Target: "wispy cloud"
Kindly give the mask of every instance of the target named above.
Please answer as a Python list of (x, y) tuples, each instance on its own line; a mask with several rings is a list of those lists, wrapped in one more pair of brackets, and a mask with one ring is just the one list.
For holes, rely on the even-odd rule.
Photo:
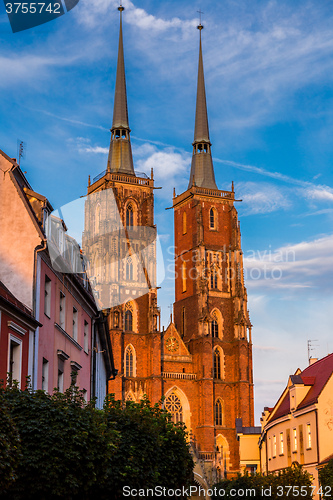
[[(170, 19), (165, 19), (148, 13), (145, 9), (135, 6), (135, 4), (129, 0), (124, 0), (123, 5), (126, 10), (126, 16), (124, 16), (124, 22), (137, 27), (143, 30), (153, 33), (163, 32), (168, 30), (177, 28), (183, 31), (193, 28), (196, 24), (196, 20), (186, 21), (178, 17), (174, 17)], [(79, 22), (83, 23), (89, 27), (92, 27), (101, 22), (107, 13), (113, 10), (115, 12), (119, 5), (118, 0), (94, 0), (91, 2), (87, 0), (83, 0), (82, 2), (80, 11), (76, 11), (77, 18), (79, 19)]]
[(320, 238), (308, 241), (304, 241), (297, 244), (284, 246), (273, 250), (270, 248), (263, 251), (256, 251), (248, 250), (245, 254), (244, 263), (246, 280), (248, 287), (263, 290), (267, 289), (276, 290), (283, 290), (296, 291), (310, 289), (314, 292), (324, 293), (333, 291), (332, 281), (333, 273), (333, 235), (327, 235)]
[(169, 200), (172, 199), (172, 189), (176, 186), (180, 189), (186, 189), (188, 170), (190, 162), (190, 155), (186, 153), (182, 153), (178, 152), (173, 148), (168, 147), (160, 150), (152, 144), (147, 143), (134, 149), (134, 154), (137, 159), (136, 162), (137, 169), (144, 172), (149, 175), (152, 167), (154, 170), (154, 176), (157, 183), (162, 183), (164, 188), (163, 190), (162, 197)]
[(47, 54), (39, 54), (37, 50), (35, 54), (25, 51), (25, 53), (21, 53), (13, 52), (4, 56), (0, 56), (0, 72), (1, 76), (0, 83), (0, 87), (5, 87), (11, 84), (19, 85), (32, 79), (35, 80), (44, 78), (48, 69), (55, 67), (67, 66), (73, 63), (77, 56), (65, 56), (63, 57), (49, 53)]
[(333, 189), (326, 186), (319, 186), (317, 187), (308, 187), (310, 188), (304, 190), (303, 193), (305, 197), (312, 200), (321, 201), (333, 201)]
[(264, 214), (273, 212), (282, 209), (286, 209), (290, 207), (291, 203), (286, 194), (279, 188), (267, 183), (242, 182), (236, 185), (237, 196), (238, 196), (244, 201), (244, 209), (242, 216), (257, 214)]

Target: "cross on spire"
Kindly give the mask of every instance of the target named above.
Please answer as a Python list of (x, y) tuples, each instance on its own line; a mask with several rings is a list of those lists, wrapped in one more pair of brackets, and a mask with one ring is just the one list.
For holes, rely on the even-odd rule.
[(196, 11), (198, 12), (200, 17), (200, 21), (199, 24), (198, 29), (203, 29), (202, 20), (202, 14), (203, 14), (205, 13), (200, 10)]

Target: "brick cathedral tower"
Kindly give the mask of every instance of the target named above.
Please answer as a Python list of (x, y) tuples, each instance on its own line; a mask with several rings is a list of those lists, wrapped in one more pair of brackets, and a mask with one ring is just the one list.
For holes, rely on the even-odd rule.
[(239, 471), (239, 447), (236, 438), (235, 419), (241, 417), (244, 426), (254, 426), (251, 325), (247, 308), (247, 294), (243, 278), (243, 259), (238, 218), (234, 204), (235, 198), (233, 185), (231, 191), (219, 190), (216, 184), (211, 151), (205, 90), (201, 37), (203, 25), (198, 26), (200, 36), (196, 111), (192, 162), (188, 189), (173, 198), (175, 236), (175, 291), (174, 318), (175, 326), (192, 358), (192, 369), (196, 377), (188, 396), (191, 409), (191, 429), (197, 457), (203, 461), (207, 481), (211, 482), (216, 472), (219, 477)]
[[(114, 393), (117, 399), (139, 401), (145, 393), (153, 404), (165, 396), (165, 407), (172, 415), (174, 422), (183, 421), (187, 426), (196, 463), (194, 472), (196, 481), (203, 487), (211, 486), (218, 478), (236, 474), (240, 469), (239, 445), (236, 436), (236, 419), (241, 418), (243, 427), (254, 426), (251, 325), (247, 308), (247, 295), (243, 277), (243, 261), (234, 191), (219, 190), (215, 181), (208, 124), (201, 41), (202, 25), (198, 25), (200, 36), (197, 99), (192, 162), (189, 185), (185, 192), (173, 197), (175, 236), (175, 289), (174, 320), (161, 333), (155, 279), (156, 274), (153, 242), (155, 234), (154, 215), (154, 179), (135, 172), (133, 165), (128, 117), (122, 31), (122, 6), (120, 12), (119, 46), (113, 118), (107, 168), (88, 185), (83, 243), (90, 265), (90, 277), (95, 289), (96, 299), (108, 320), (115, 365), (119, 372), (117, 378), (109, 383), (109, 392)], [(147, 258), (142, 258), (144, 246), (148, 251)]]
[[(109, 392), (114, 393), (117, 399), (126, 399), (139, 400), (145, 393), (153, 401), (157, 401), (161, 398), (160, 357), (160, 311), (157, 305), (157, 292), (154, 286), (155, 278), (154, 240), (156, 229), (154, 222), (154, 188), (153, 171), (150, 178), (143, 174), (134, 171), (128, 116), (122, 28), (122, 14), (124, 7), (120, 6), (120, 30), (112, 128), (107, 168), (88, 185), (88, 193), (85, 212), (85, 227), (83, 239), (84, 250), (90, 263), (90, 279), (93, 284), (97, 302), (107, 317), (113, 350), (114, 362), (118, 372), (116, 379), (110, 382)], [(151, 378), (155, 373), (158, 378)]]

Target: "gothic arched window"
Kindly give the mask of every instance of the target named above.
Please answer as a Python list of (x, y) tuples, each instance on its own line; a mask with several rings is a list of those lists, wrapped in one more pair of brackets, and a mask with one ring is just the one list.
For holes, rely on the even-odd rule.
[(132, 311), (128, 310), (125, 313), (125, 330), (128, 331), (132, 331), (133, 329), (133, 318)]
[(173, 392), (166, 398), (165, 403), (165, 409), (172, 415), (172, 419), (174, 423), (181, 422), (183, 421), (183, 410), (182, 405), (180, 400), (174, 392)]
[(209, 225), (210, 229), (216, 229), (217, 218), (216, 215), (216, 210), (215, 208), (211, 208), (209, 214)]
[(135, 375), (135, 353), (134, 348), (130, 345), (126, 347), (125, 354), (125, 376), (128, 377), (134, 377)]
[(215, 403), (215, 425), (218, 426), (222, 426), (223, 424), (223, 404), (221, 400), (219, 398)]
[(128, 257), (126, 261), (126, 280), (131, 281), (133, 280), (133, 265), (132, 258), (130, 257)]
[(219, 331), (218, 322), (216, 318), (214, 318), (211, 322), (211, 333), (212, 337), (218, 338), (219, 336)]
[(216, 348), (214, 351), (214, 378), (218, 379), (222, 379), (222, 358), (221, 354), (220, 349)]
[(133, 209), (131, 205), (128, 205), (126, 209), (126, 226), (133, 226)]
[(213, 269), (211, 270), (210, 281), (210, 285), (211, 289), (217, 289), (218, 287), (218, 278), (217, 273), (215, 269)]

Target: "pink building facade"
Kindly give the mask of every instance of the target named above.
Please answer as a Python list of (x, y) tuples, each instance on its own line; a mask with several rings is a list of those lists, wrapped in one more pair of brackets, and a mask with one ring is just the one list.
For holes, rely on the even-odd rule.
[[(29, 374), (33, 389), (42, 389), (50, 393), (56, 388), (64, 392), (73, 382), (82, 390), (86, 399), (97, 398), (97, 406), (101, 407), (106, 394), (108, 380), (115, 375), (110, 339), (104, 318), (97, 308), (87, 279), (84, 273), (62, 272), (52, 264), (49, 254), (46, 232), (46, 222), (53, 209), (47, 198), (34, 191), (17, 163), (0, 150), (0, 167), (4, 174), (0, 176), (0, 278), (8, 292), (28, 310), (35, 322), (22, 334), (20, 384), (23, 384), (23, 377)], [(0, 357), (1, 378), (5, 378), (8, 363), (14, 345), (3, 331), (10, 320), (2, 313), (1, 340), (3, 347)], [(65, 229), (64, 221), (59, 220)]]
[(33, 317), (32, 311), (27, 308), (19, 301), (15, 297), (5, 286), (0, 280), (0, 379), (4, 384), (7, 379), (11, 380), (17, 380), (19, 387), (24, 388), (27, 382), (27, 378), (29, 373), (29, 341), (39, 324)]

